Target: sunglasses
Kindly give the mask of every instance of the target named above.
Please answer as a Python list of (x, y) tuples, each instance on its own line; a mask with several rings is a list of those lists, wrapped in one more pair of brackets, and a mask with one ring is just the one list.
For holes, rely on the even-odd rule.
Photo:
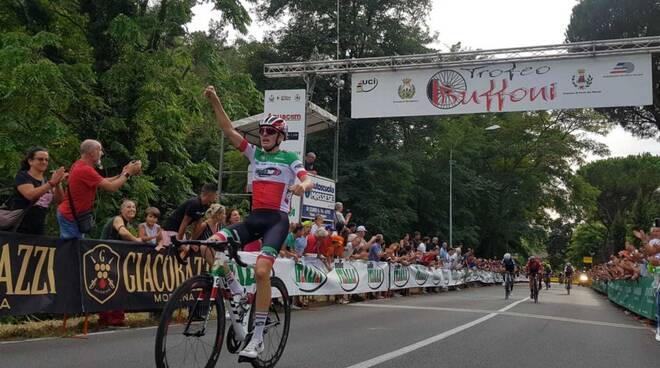
[(279, 133), (280, 132), (276, 129), (271, 127), (260, 127), (259, 130), (259, 134), (262, 136), (267, 135), (265, 136), (275, 135)]

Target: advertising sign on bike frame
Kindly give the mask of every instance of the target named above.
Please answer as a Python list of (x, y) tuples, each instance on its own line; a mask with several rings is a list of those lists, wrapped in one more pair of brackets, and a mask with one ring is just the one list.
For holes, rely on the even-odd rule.
[(651, 105), (653, 100), (652, 87), (651, 54), (636, 54), (633, 55), (586, 57), (570, 59), (521, 62), (489, 63), (475, 61), (475, 64), (443, 68), (414, 69), (394, 71), (354, 73), (351, 78), (352, 118), (362, 118), (439, 115), (543, 110), (569, 108), (585, 108)]

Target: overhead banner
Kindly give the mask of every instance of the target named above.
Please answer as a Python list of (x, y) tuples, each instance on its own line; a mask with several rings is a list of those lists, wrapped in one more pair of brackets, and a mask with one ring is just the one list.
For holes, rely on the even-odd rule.
[(320, 176), (309, 174), (308, 176), (314, 185), (311, 191), (305, 193), (302, 198), (302, 206), (300, 212), (302, 218), (312, 219), (317, 215), (322, 214), (326, 220), (334, 221), (335, 209), (334, 209), (336, 201), (335, 200), (336, 195), (335, 186), (335, 182), (331, 179)]
[(436, 69), (417, 69), (387, 72), (359, 73), (352, 74), (352, 118), (397, 117), (544, 110), (552, 109), (639, 106), (652, 104), (651, 54), (634, 55), (598, 57), (513, 63), (483, 64)]
[(287, 122), (288, 128), (288, 133), (287, 140), (282, 143), (280, 148), (287, 151), (295, 152), (301, 161), (304, 159), (305, 137), (305, 124), (306, 118), (305, 113), (306, 97), (306, 93), (305, 89), (297, 89), (293, 90), (265, 90), (264, 111), (266, 115), (272, 115), (281, 117)]

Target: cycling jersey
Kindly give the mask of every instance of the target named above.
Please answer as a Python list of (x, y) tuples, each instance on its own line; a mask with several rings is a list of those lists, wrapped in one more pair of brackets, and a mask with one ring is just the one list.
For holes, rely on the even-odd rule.
[(532, 260), (527, 263), (527, 268), (530, 273), (538, 273), (541, 269), (541, 265), (539, 261), (537, 260)]
[(515, 268), (515, 261), (512, 259), (508, 259), (510, 260), (503, 260), (502, 262), (507, 272), (514, 272)]
[(285, 213), (289, 213), (290, 203), (292, 193), (288, 188), (295, 183), (296, 176), (301, 180), (307, 174), (303, 164), (293, 152), (281, 151), (273, 153), (269, 153), (258, 147), (249, 143), (244, 139), (240, 145), (239, 150), (250, 162), (252, 166), (253, 182), (252, 186), (253, 190), (252, 209), (265, 209), (278, 210)]

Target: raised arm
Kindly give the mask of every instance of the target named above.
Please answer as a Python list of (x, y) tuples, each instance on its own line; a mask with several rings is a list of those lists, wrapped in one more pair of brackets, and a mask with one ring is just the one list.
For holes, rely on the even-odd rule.
[(238, 131), (234, 129), (231, 121), (227, 115), (219, 99), (213, 86), (209, 86), (205, 89), (204, 94), (211, 104), (219, 127), (234, 146), (238, 148), (242, 142), (243, 138)]

